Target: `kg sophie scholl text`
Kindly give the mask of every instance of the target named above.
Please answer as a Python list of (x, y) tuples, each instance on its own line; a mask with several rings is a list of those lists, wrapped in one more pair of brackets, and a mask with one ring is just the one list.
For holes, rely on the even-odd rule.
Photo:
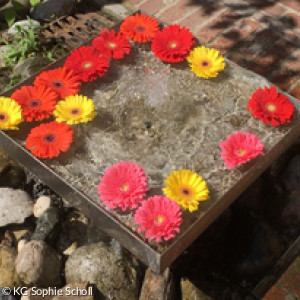
[(72, 297), (77, 296), (92, 296), (93, 294), (93, 287), (91, 286), (84, 289), (85, 288), (80, 288), (76, 287), (76, 288), (67, 286), (62, 289), (61, 289), (54, 287), (44, 289), (44, 288), (31, 287), (30, 290), (26, 287), (14, 288), (11, 290), (11, 294), (17, 296), (17, 295), (24, 296), (39, 296), (43, 297), (50, 296), (68, 296)]

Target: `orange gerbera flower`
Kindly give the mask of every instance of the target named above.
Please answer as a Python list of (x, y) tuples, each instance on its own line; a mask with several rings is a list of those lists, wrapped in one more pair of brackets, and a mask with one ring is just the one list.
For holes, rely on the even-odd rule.
[(50, 158), (57, 157), (60, 153), (68, 150), (72, 141), (73, 134), (73, 130), (70, 125), (63, 123), (58, 123), (55, 121), (50, 122), (42, 124), (34, 128), (32, 128), (26, 140), (26, 149), (30, 150), (32, 153), (34, 155), (41, 158)]
[(81, 83), (78, 76), (76, 76), (72, 70), (69, 70), (63, 67), (51, 70), (42, 72), (35, 78), (34, 85), (37, 86), (46, 86), (57, 93), (57, 94), (60, 99), (64, 99), (68, 96), (75, 95), (79, 91)]
[(128, 37), (137, 42), (145, 43), (151, 40), (159, 29), (159, 25), (156, 19), (145, 14), (141, 14), (137, 13), (133, 15), (126, 17), (120, 27), (120, 31), (126, 35)]
[(25, 119), (29, 122), (33, 120), (39, 121), (49, 117), (52, 115), (55, 107), (57, 98), (57, 94), (53, 91), (45, 86), (22, 86), (21, 88), (16, 90), (10, 97), (15, 100), (22, 108), (22, 114)]

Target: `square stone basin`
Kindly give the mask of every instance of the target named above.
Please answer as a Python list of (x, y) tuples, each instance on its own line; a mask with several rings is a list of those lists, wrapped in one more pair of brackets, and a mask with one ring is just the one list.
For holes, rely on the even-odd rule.
[[(227, 60), (225, 69), (217, 78), (209, 79), (197, 78), (189, 69), (187, 62), (172, 65), (164, 63), (154, 56), (149, 45), (134, 44), (132, 51), (128, 57), (121, 61), (112, 61), (108, 73), (103, 77), (89, 83), (83, 83), (79, 93), (93, 99), (97, 108), (98, 116), (90, 123), (74, 126), (75, 132), (74, 141), (69, 151), (52, 160), (40, 160), (31, 155), (23, 146), (28, 133), (35, 124), (21, 124), (18, 132), (0, 132), (0, 146), (10, 155), (67, 200), (71, 205), (80, 209), (102, 230), (117, 240), (155, 272), (161, 272), (167, 267), (296, 139), (300, 135), (299, 101), (289, 96), (296, 108), (292, 122), (284, 126), (274, 127), (252, 117), (247, 110), (247, 103), (252, 93), (260, 87), (270, 86), (269, 82), (260, 76), (246, 70)], [(180, 234), (175, 239), (160, 244), (148, 242), (142, 234), (137, 233), (133, 220), (133, 214), (109, 210), (100, 203), (97, 193), (97, 185), (106, 168), (122, 160), (135, 162), (144, 168), (149, 177), (150, 190), (149, 195), (162, 194), (163, 181), (171, 171), (182, 169), (190, 169), (200, 174), (207, 182), (210, 192), (210, 199), (200, 203), (198, 211), (192, 213), (184, 211)], [(255, 133), (265, 145), (265, 155), (233, 170), (228, 170), (220, 158), (219, 142), (225, 140), (229, 134), (238, 131)], [(14, 90), (23, 85), (32, 84), (35, 75), (5, 93), (9, 97)], [(64, 64), (64, 57), (45, 69), (52, 69)]]

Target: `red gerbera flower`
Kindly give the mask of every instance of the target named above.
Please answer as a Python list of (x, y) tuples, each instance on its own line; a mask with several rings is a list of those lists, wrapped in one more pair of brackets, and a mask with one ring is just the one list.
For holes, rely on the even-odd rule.
[(35, 78), (34, 85), (37, 86), (46, 86), (57, 93), (57, 94), (60, 99), (64, 99), (68, 96), (75, 95), (79, 91), (81, 83), (79, 80), (78, 76), (75, 76), (73, 71), (62, 67), (53, 70), (45, 71), (41, 73)]
[(281, 124), (285, 124), (290, 122), (294, 112), (294, 106), (288, 98), (282, 94), (278, 93), (277, 89), (274, 87), (265, 87), (265, 89), (260, 88), (252, 94), (251, 98), (248, 103), (248, 111), (252, 112), (252, 116), (260, 119), (267, 124), (272, 124), (273, 126), (277, 126)]
[(136, 211), (134, 216), (135, 220), (135, 224), (140, 225), (138, 232), (145, 231), (145, 235), (147, 239), (154, 239), (158, 242), (160, 242), (162, 238), (167, 241), (168, 240), (175, 237), (175, 234), (180, 232), (180, 226), (182, 222), (180, 207), (175, 201), (171, 201), (169, 198), (161, 196), (153, 196), (142, 202), (142, 204)]
[(109, 30), (105, 29), (100, 32), (99, 36), (96, 37), (92, 42), (93, 47), (94, 47), (99, 50), (102, 54), (108, 57), (111, 57), (115, 59), (123, 59), (125, 55), (125, 54), (129, 54), (131, 49), (131, 45), (125, 36), (121, 33), (120, 32), (116, 35), (114, 30), (112, 28), (109, 32)]
[(123, 161), (112, 166), (107, 168), (104, 175), (101, 179), (101, 181), (98, 187), (98, 193), (100, 198), (109, 208), (114, 209), (120, 207), (124, 211), (127, 209), (133, 209), (137, 207), (139, 202), (143, 199), (148, 189), (147, 182), (147, 178), (144, 169), (139, 166), (135, 163), (132, 163)]
[(73, 133), (73, 129), (68, 124), (62, 123), (53, 122), (42, 124), (34, 128), (32, 128), (26, 140), (26, 149), (30, 150), (32, 153), (34, 155), (41, 158), (50, 158), (57, 157), (60, 153), (68, 150), (72, 141)]
[(221, 158), (225, 160), (224, 164), (229, 168), (227, 169), (232, 169), (238, 165), (245, 163), (251, 160), (260, 155), (263, 155), (263, 144), (255, 134), (239, 132), (230, 134), (226, 140), (220, 143), (219, 147), (223, 150), (221, 153)]
[(152, 45), (152, 51), (154, 52), (155, 56), (166, 62), (179, 62), (183, 60), (188, 56), (191, 49), (195, 42), (192, 33), (187, 28), (183, 27), (181, 29), (179, 25), (171, 25), (156, 33), (153, 40)]
[(97, 77), (101, 77), (105, 75), (109, 66), (109, 60), (105, 57), (101, 56), (101, 54), (98, 50), (93, 47), (89, 46), (83, 46), (76, 49), (70, 53), (65, 62), (65, 67), (74, 71), (75, 74), (78, 75), (79, 79), (86, 82), (91, 81), (97, 78)]
[(22, 114), (25, 119), (30, 122), (30, 121), (34, 120), (38, 121), (42, 120), (51, 116), (54, 110), (56, 103), (57, 98), (57, 94), (51, 90), (44, 86), (22, 86), (21, 88), (16, 90), (10, 97), (20, 104), (22, 108)]
[(159, 29), (159, 25), (156, 19), (145, 14), (139, 14), (137, 13), (134, 15), (126, 17), (120, 27), (120, 31), (133, 40), (139, 42), (144, 43), (151, 40)]

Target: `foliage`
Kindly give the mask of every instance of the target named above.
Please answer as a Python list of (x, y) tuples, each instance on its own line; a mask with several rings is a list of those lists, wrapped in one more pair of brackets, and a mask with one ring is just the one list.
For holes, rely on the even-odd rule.
[(2, 61), (3, 60), (7, 68), (12, 68), (16, 64), (21, 61), (25, 60), (26, 58), (35, 56), (41, 47), (41, 42), (35, 37), (41, 35), (41, 26), (33, 24), (32, 20), (28, 18), (29, 22), (29, 26), (25, 28), (24, 26), (20, 26), (16, 25), (15, 28), (17, 32), (14, 34), (12, 43), (2, 38), (0, 41), (4, 43), (8, 48), (2, 57)]
[(3, 12), (5, 20), (10, 28), (11, 25), (12, 27), (12, 25), (15, 21), (19, 11), (21, 11), (24, 9), (24, 5), (14, 0), (11, 1), (12, 6), (4, 10)]
[(34, 7), (41, 3), (41, 0), (30, 0), (30, 3), (32, 7)]
[(55, 61), (59, 57), (65, 54), (65, 50), (63, 48), (59, 43), (54, 45), (45, 40), (42, 34), (42, 27), (34, 24), (30, 18), (28, 18), (29, 22), (29, 26), (15, 26), (17, 32), (12, 36), (12, 40), (8, 38), (6, 39), (0, 37), (0, 44), (3, 44), (7, 46), (7, 50), (1, 53), (1, 60), (4, 66), (0, 67), (0, 72), (5, 71), (10, 73), (11, 82), (5, 87), (5, 89), (10, 87), (14, 85), (22, 79), (20, 74), (15, 73), (11, 72), (14, 66), (20, 62), (28, 58), (38, 56), (45, 57), (49, 59), (49, 61)]

